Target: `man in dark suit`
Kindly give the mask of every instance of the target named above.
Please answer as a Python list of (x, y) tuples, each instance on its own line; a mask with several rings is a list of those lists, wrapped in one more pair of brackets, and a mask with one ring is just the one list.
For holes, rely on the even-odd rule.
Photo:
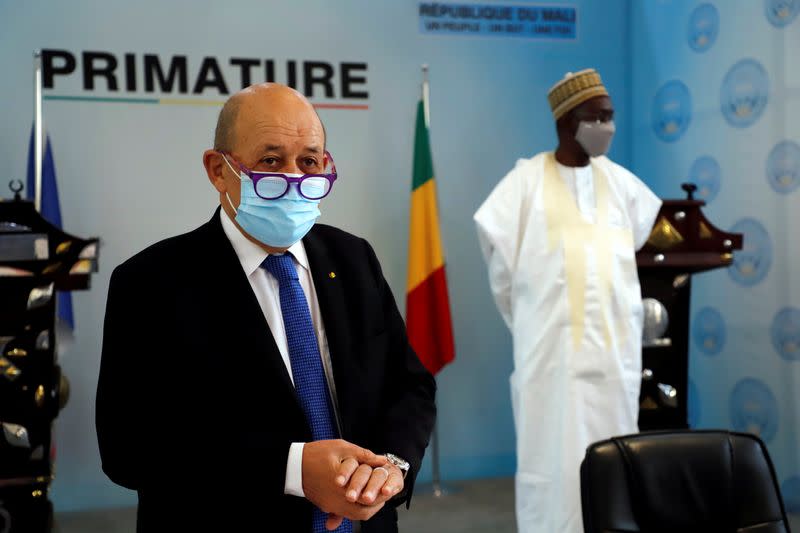
[(222, 203), (209, 222), (191, 232), (156, 243), (115, 268), (110, 281), (97, 400), (97, 430), (103, 469), (113, 482), (139, 492), (138, 531), (325, 531), (397, 532), (397, 505), (410, 502), (413, 486), (435, 419), (435, 383), (408, 344), (404, 324), (371, 246), (364, 240), (316, 221), (320, 199), (331, 192), (336, 170), (325, 148), (325, 131), (313, 107), (300, 93), (279, 84), (262, 84), (233, 95), (220, 113), (213, 150), (204, 152), (203, 163)]

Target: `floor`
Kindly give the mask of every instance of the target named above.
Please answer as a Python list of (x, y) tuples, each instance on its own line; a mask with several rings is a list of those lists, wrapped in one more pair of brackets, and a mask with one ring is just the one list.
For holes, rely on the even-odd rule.
[(447, 484), (442, 487), (448, 492), (440, 497), (434, 497), (429, 486), (420, 486), (414, 494), (410, 510), (402, 509), (399, 513), (400, 531), (407, 532), (434, 533), (516, 533), (513, 496), (514, 490), (513, 478), (499, 478)]
[[(513, 479), (501, 478), (452, 483), (443, 486), (451, 491), (438, 498), (433, 496), (428, 485), (417, 488), (411, 510), (400, 510), (400, 530), (404, 532), (427, 533), (515, 533), (513, 494)], [(56, 513), (56, 533), (133, 533), (135, 529), (135, 509), (126, 509), (73, 513)], [(790, 518), (793, 531), (800, 531), (800, 514)]]

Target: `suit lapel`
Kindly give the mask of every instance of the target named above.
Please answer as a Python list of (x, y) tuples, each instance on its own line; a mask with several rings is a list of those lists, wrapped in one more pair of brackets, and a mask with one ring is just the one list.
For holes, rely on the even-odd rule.
[(347, 315), (345, 295), (342, 285), (344, 272), (340, 271), (336, 262), (329, 252), (328, 246), (313, 227), (303, 240), (308, 259), (316, 294), (323, 320), (333, 369), (334, 379), (342, 425), (342, 438), (347, 439), (351, 434), (351, 426), (349, 422), (353, 417), (348, 416), (353, 400), (350, 396), (354, 389), (347, 384), (348, 377), (353, 375), (348, 354), (350, 340), (345, 319)]
[(295, 390), (285, 364), (248, 279), (244, 272), (234, 249), (224, 232), (219, 218), (220, 208), (206, 226), (209, 235), (203, 241), (207, 248), (211, 269), (215, 277), (226, 282), (212, 284), (213, 297), (212, 308), (223, 312), (228, 317), (226, 333), (232, 339), (246, 339), (245, 345), (248, 352), (240, 355), (257, 361), (256, 368), (263, 362), (269, 375), (277, 376), (287, 395), (291, 396), (298, 410), (302, 413)]

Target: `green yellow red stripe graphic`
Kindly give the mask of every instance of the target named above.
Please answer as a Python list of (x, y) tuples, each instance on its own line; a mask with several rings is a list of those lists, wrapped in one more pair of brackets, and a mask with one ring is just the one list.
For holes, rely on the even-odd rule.
[[(45, 95), (43, 100), (83, 102), (104, 103), (137, 104), (167, 105), (200, 106), (222, 106), (226, 100), (215, 100), (188, 98), (155, 98), (121, 97), (83, 96), (67, 95)], [(312, 103), (313, 106), (318, 109), (360, 110), (368, 110), (370, 105), (366, 104)]]

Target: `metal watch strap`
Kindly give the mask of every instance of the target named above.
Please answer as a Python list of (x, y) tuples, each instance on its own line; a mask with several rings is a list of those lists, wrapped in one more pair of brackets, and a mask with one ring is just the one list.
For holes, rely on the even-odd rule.
[(386, 453), (384, 454), (388, 461), (399, 469), (403, 474), (403, 479), (405, 479), (410, 469), (410, 463), (403, 459), (398, 456), (391, 453)]

